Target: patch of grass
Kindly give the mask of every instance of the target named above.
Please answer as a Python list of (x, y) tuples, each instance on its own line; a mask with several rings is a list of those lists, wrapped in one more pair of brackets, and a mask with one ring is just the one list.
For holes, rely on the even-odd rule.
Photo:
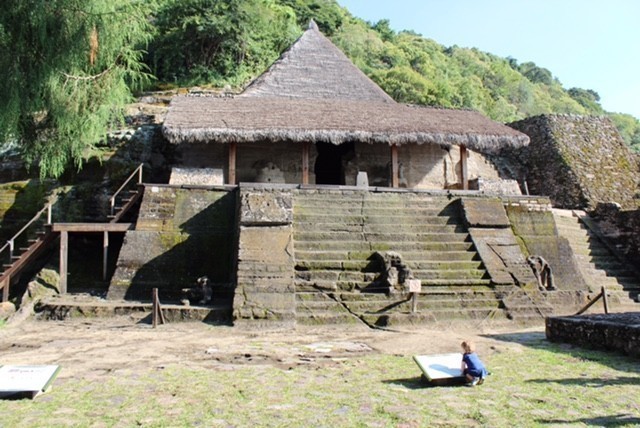
[(116, 370), (106, 382), (66, 379), (56, 380), (52, 391), (34, 400), (0, 401), (1, 426), (41, 427), (46, 426), (141, 426), (150, 427), (199, 426), (216, 427), (239, 426), (264, 427), (297, 426), (364, 427), (487, 426), (495, 427), (552, 425), (601, 426), (640, 425), (640, 405), (636, 399), (640, 376), (637, 360), (609, 353), (579, 350), (537, 340), (520, 349), (510, 349), (490, 355), (485, 360), (492, 373), (483, 385), (475, 387), (428, 387), (421, 382), (419, 369), (408, 356), (370, 354), (338, 360), (326, 365), (318, 364), (299, 365), (284, 369), (268, 365), (216, 365), (213, 361), (210, 367), (168, 366), (164, 369), (152, 368), (142, 372)]

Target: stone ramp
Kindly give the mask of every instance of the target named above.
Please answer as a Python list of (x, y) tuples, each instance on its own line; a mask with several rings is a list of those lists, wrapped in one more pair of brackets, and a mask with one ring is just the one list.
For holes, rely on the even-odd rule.
[(586, 213), (578, 211), (553, 209), (553, 212), (559, 235), (568, 239), (581, 273), (590, 291), (598, 293), (603, 285), (611, 294), (613, 303), (628, 305), (637, 300), (640, 293), (640, 279), (634, 269), (623, 262), (612, 252), (594, 229), (596, 226)]

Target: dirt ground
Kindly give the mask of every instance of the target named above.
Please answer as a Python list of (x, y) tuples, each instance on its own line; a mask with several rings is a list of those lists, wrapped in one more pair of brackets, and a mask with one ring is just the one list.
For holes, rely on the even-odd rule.
[(511, 341), (500, 340), (498, 335), (515, 332), (519, 338), (539, 338), (544, 336), (543, 326), (517, 331), (487, 326), (474, 330), (458, 325), (445, 325), (417, 329), (375, 330), (362, 326), (297, 327), (288, 329), (260, 330), (235, 327), (213, 326), (198, 322), (186, 322), (161, 325), (156, 328), (141, 320), (125, 316), (113, 318), (77, 319), (62, 321), (39, 321), (32, 318), (0, 328), (0, 364), (23, 365), (40, 365), (53, 364), (62, 366), (58, 379), (70, 378), (100, 381), (121, 370), (131, 371), (157, 369), (175, 365), (186, 367), (214, 367), (231, 370), (246, 364), (261, 364), (287, 368), (312, 364), (327, 364), (347, 358), (360, 356), (367, 353), (379, 353), (405, 356), (459, 352), (461, 340), (471, 339), (476, 341), (479, 354), (486, 357), (493, 353), (525, 346), (517, 340)]

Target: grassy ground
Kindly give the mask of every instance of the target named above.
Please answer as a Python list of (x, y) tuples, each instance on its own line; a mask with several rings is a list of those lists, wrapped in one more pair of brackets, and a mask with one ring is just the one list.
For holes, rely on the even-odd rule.
[(262, 364), (257, 355), (238, 355), (233, 363), (196, 366), (185, 363), (157, 366), (151, 361), (147, 369), (116, 369), (99, 382), (86, 378), (58, 378), (50, 392), (33, 400), (0, 400), (0, 427), (55, 427), (66, 426), (99, 427), (175, 427), (186, 426), (221, 427), (328, 427), (525, 426), (640, 426), (640, 371), (638, 360), (610, 353), (591, 351), (547, 342), (543, 333), (494, 335), (493, 339), (524, 345), (517, 347), (502, 347), (483, 358), (492, 374), (482, 386), (429, 387), (420, 381), (420, 373), (410, 356), (372, 352), (356, 356), (326, 357), (326, 361), (291, 365), (284, 361)]

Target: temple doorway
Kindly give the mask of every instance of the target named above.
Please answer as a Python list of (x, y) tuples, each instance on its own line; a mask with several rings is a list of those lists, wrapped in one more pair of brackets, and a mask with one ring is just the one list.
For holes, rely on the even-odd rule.
[(316, 184), (333, 185), (345, 185), (345, 179), (344, 164), (355, 157), (354, 143), (350, 142), (339, 145), (328, 143), (320, 142), (316, 143), (317, 157), (314, 167), (314, 171), (316, 178)]

